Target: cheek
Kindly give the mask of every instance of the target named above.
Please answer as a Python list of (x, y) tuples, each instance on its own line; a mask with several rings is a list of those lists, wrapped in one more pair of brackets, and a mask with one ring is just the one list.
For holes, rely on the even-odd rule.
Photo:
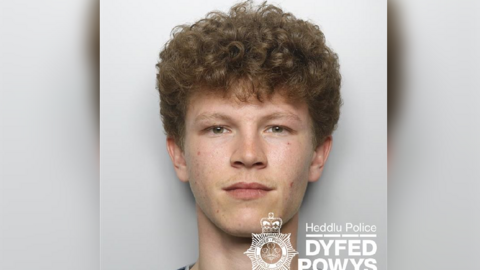
[(294, 201), (298, 197), (302, 197), (308, 182), (308, 171), (310, 166), (311, 156), (314, 151), (310, 149), (304, 144), (297, 141), (286, 141), (282, 147), (278, 147), (272, 152), (270, 165), (278, 168), (276, 174), (279, 180), (281, 179), (283, 187), (285, 188), (285, 197), (290, 201)]
[(197, 203), (201, 206), (202, 209), (213, 203), (210, 201), (211, 197), (212, 187), (215, 183), (215, 174), (214, 176), (215, 171), (211, 169), (210, 163), (211, 159), (207, 158), (204, 152), (200, 151), (195, 151), (191, 157), (187, 161), (187, 166), (189, 174), (189, 179), (190, 187)]
[[(308, 170), (311, 159), (312, 151), (306, 148), (302, 143), (292, 141), (288, 141), (283, 143), (282, 147), (277, 147), (272, 150), (269, 160), (269, 162), (271, 165), (281, 169), (282, 173), (286, 173), (290, 178), (304, 174), (306, 170)], [(292, 187), (292, 181), (289, 182), (290, 187)]]
[(187, 160), (187, 166), (189, 173), (190, 181), (194, 182), (191, 184), (201, 187), (209, 187), (214, 186), (218, 183), (218, 179), (221, 174), (221, 168), (220, 164), (225, 163), (225, 154), (221, 152), (222, 148), (210, 147), (205, 143), (197, 142), (195, 148), (190, 150)]

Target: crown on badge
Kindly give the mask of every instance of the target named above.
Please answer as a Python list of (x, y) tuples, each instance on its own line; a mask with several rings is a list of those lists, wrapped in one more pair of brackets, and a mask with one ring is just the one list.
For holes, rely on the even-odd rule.
[(280, 218), (276, 218), (275, 219), (273, 211), (268, 214), (268, 218), (263, 218), (261, 219), (262, 233), (280, 233), (280, 229), (282, 225), (282, 219)]

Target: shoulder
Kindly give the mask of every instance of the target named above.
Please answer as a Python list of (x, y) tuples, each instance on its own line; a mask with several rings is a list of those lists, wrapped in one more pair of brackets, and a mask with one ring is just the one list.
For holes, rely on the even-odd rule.
[(178, 270), (190, 270), (192, 266), (193, 268), (193, 265), (192, 265), (187, 265), (187, 266), (179, 268)]
[(190, 270), (193, 266), (194, 264), (190, 265), (188, 265), (184, 267), (177, 269), (180, 270)]

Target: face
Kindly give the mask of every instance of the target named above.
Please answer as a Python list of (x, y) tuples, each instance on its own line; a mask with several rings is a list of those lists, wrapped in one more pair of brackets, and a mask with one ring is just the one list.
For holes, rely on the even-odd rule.
[(271, 212), (282, 218), (285, 225), (299, 210), (308, 182), (316, 181), (320, 176), (331, 146), (331, 136), (320, 147), (314, 148), (312, 142), (313, 135), (312, 124), (306, 103), (291, 104), (279, 94), (274, 94), (271, 99), (260, 102), (254, 97), (243, 103), (234, 97), (226, 98), (213, 95), (199, 95), (191, 98), (186, 117), (186, 132), (183, 152), (171, 137), (167, 139), (168, 150), (174, 164), (177, 175), (181, 181), (189, 182), (199, 208), (207, 218), (219, 228), (230, 235), (246, 237), (251, 237), (251, 233), (261, 233), (260, 220)]

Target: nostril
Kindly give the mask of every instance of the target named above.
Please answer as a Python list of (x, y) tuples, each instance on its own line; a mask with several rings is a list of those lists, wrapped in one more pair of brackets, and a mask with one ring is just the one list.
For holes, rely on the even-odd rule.
[(257, 162), (252, 165), (254, 166), (260, 166), (258, 167), (263, 166), (264, 166), (264, 163), (262, 162)]
[(252, 164), (245, 163), (241, 161), (236, 161), (232, 163), (234, 167), (265, 167), (265, 162), (260, 161)]
[(235, 161), (233, 164), (236, 166), (240, 166), (245, 165), (243, 163), (239, 161)]

